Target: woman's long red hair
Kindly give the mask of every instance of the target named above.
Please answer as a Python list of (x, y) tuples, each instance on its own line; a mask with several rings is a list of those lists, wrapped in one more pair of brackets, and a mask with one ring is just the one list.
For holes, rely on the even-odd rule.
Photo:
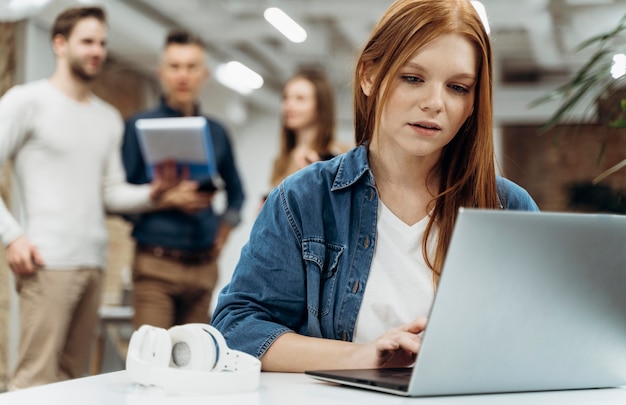
[[(444, 147), (439, 163), (431, 174), (439, 176), (440, 180), (439, 194), (432, 200), (432, 212), (423, 243), (423, 253), (433, 272), (434, 284), (438, 282), (452, 234), (459, 207), (497, 208), (499, 204), (496, 183), (493, 136), (492, 63), (491, 43), (482, 21), (469, 0), (397, 0), (378, 21), (358, 60), (354, 78), (354, 116), (355, 138), (357, 145), (368, 144), (380, 121), (381, 111), (388, 97), (389, 84), (400, 68), (421, 48), (439, 36), (453, 33), (463, 35), (475, 48), (477, 59), (477, 80), (473, 112), (450, 143)], [(370, 98), (363, 93), (360, 86), (364, 79), (364, 75), (374, 72)], [(439, 229), (434, 257), (429, 257), (427, 245), (435, 227)]]

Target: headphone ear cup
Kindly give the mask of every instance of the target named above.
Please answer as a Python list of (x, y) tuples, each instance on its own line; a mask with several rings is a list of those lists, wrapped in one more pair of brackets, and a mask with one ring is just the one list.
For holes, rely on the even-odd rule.
[(147, 325), (142, 325), (139, 329), (132, 334), (129, 345), (128, 351), (138, 358), (139, 361), (147, 365), (155, 367), (168, 367), (170, 362), (171, 347), (171, 340), (167, 330)]
[(214, 369), (217, 371), (234, 371), (231, 366), (230, 361), (230, 357), (233, 351), (228, 347), (226, 342), (223, 336), (217, 329), (212, 326), (208, 324), (198, 324), (202, 331), (210, 336), (215, 346), (216, 355)]
[(170, 367), (181, 369), (203, 371), (213, 371), (219, 356), (215, 339), (203, 329), (204, 324), (186, 324), (172, 327), (168, 331), (172, 345)]

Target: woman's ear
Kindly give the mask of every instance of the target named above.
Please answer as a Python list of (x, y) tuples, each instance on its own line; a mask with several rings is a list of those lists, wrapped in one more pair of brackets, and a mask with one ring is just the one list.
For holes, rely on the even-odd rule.
[(372, 91), (374, 79), (374, 70), (372, 66), (363, 64), (359, 68), (361, 72), (360, 76), (361, 78), (360, 82), (360, 86), (365, 96), (369, 97)]

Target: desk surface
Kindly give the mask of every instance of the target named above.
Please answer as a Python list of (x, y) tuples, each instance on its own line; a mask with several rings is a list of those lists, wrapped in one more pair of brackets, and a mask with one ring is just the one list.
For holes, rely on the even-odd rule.
[(512, 405), (529, 404), (536, 405), (547, 404), (554, 405), (565, 404), (569, 405), (586, 404), (602, 405), (607, 404), (626, 404), (626, 388), (523, 393), (419, 398), (409, 398), (320, 382), (302, 374), (262, 373), (259, 390), (253, 392), (215, 396), (167, 396), (157, 390), (135, 385), (130, 382), (124, 370), (110, 373), (57, 383), (19, 391), (0, 394), (0, 405), (25, 404), (100, 405), (98, 404), (151, 405), (171, 404), (182, 405), (205, 405), (209, 403), (224, 405), (233, 404), (259, 405), (266, 404), (330, 405), (351, 403), (384, 405), (395, 404), (480, 405), (503, 404)]

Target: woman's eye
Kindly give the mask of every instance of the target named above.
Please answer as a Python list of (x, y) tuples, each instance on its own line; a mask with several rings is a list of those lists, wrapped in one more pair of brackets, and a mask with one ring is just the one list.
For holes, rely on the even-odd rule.
[(450, 85), (449, 87), (454, 91), (458, 92), (459, 93), (465, 94), (469, 93), (469, 89), (466, 88), (466, 87), (459, 85)]
[(402, 80), (409, 83), (417, 83), (423, 81), (418, 77), (416, 76), (404, 75), (400, 77), (402, 78)]

